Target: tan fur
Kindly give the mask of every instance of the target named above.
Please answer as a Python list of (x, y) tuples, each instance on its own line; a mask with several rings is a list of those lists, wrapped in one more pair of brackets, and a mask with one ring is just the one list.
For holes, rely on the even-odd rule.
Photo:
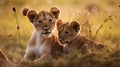
[(105, 47), (101, 44), (99, 44), (99, 43), (94, 41), (82, 36), (80, 33), (80, 24), (76, 21), (74, 21), (70, 23), (68, 22), (69, 23), (64, 23), (63, 25), (62, 20), (58, 20), (57, 24), (58, 34), (59, 40), (62, 46), (63, 44), (64, 48), (64, 52), (70, 53), (75, 50), (76, 50), (76, 49), (81, 51), (83, 54), (88, 52), (88, 50), (90, 50), (99, 49)]
[[(23, 11), (23, 15), (28, 17), (29, 21), (32, 23), (35, 28), (35, 30), (32, 35), (28, 43), (28, 44), (25, 56), (24, 55), (24, 59), (29, 60), (34, 60), (35, 62), (43, 60), (47, 60), (51, 58), (52, 58), (57, 55), (56, 52), (62, 52), (62, 46), (60, 46), (55, 36), (52, 34), (55, 28), (55, 24), (57, 19), (59, 16), (60, 10), (58, 8), (54, 7), (50, 9), (50, 12), (45, 11), (43, 10), (38, 13), (34, 10), (29, 10), (28, 8), (24, 8)], [(57, 48), (59, 49), (56, 49)]]

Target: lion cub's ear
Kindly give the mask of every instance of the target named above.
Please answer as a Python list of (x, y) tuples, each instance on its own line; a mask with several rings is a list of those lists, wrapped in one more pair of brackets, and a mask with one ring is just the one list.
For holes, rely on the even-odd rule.
[(53, 7), (50, 9), (50, 13), (54, 15), (56, 19), (58, 19), (60, 12), (60, 11), (57, 7)]
[(76, 31), (77, 33), (80, 29), (80, 25), (77, 21), (73, 21), (70, 25), (70, 27)]
[(24, 8), (23, 11), (23, 15), (28, 17), (29, 21), (33, 23), (33, 22), (38, 15), (36, 11), (32, 10), (28, 11), (30, 10), (28, 8)]
[(57, 20), (57, 29), (59, 30), (60, 29), (60, 25), (63, 24), (61, 19)]

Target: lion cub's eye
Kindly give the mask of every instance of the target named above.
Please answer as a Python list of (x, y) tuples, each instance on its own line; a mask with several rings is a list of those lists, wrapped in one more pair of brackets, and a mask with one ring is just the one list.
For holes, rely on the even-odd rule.
[(49, 22), (52, 22), (52, 19), (49, 19)]
[(40, 20), (37, 22), (42, 23), (42, 21)]
[(65, 34), (68, 34), (70, 32), (66, 31)]

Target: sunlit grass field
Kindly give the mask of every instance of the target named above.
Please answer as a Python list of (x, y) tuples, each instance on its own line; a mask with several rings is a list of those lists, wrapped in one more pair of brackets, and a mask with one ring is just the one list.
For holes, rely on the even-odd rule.
[[(0, 49), (2, 49), (10, 60), (14, 63), (19, 67), (35, 67), (39, 66), (44, 67), (87, 67), (89, 66), (94, 67), (109, 67), (107, 66), (115, 67), (120, 66), (120, 21), (120, 0), (1, 0), (0, 3)], [(48, 62), (45, 62), (38, 64), (35, 63), (22, 61), (23, 55), (25, 54), (25, 50), (27, 45), (27, 43), (34, 29), (32, 25), (29, 21), (27, 17), (23, 16), (21, 10), (22, 12), (23, 7), (28, 7), (28, 8), (36, 10), (38, 12), (41, 10), (45, 10), (49, 11), (50, 8), (54, 6), (59, 7), (61, 11), (60, 14), (60, 19), (62, 19), (64, 23), (65, 22), (76, 20), (80, 22), (81, 26), (81, 34), (84, 36), (99, 42), (105, 44), (106, 48), (106, 49), (99, 51), (100, 52), (91, 53), (87, 55), (82, 55), (82, 54), (78, 52), (74, 52), (73, 54), (67, 55), (64, 56), (58, 59), (54, 59)], [(12, 9), (14, 6), (16, 9), (17, 16), (20, 29), (19, 28), (20, 36), (20, 41), (19, 39), (17, 27), (17, 23), (15, 18), (15, 14)], [(57, 35), (57, 32), (54, 33)], [(23, 53), (22, 51), (23, 48)], [(22, 48), (21, 46), (22, 44)]]

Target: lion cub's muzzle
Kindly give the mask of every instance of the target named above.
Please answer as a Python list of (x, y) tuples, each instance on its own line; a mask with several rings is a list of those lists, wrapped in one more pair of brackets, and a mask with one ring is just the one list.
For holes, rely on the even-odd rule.
[(59, 41), (63, 44), (68, 44), (70, 42), (61, 38), (59, 38)]
[(41, 33), (44, 34), (50, 34), (52, 32), (48, 29), (50, 28), (46, 28), (42, 30), (45, 30)]

